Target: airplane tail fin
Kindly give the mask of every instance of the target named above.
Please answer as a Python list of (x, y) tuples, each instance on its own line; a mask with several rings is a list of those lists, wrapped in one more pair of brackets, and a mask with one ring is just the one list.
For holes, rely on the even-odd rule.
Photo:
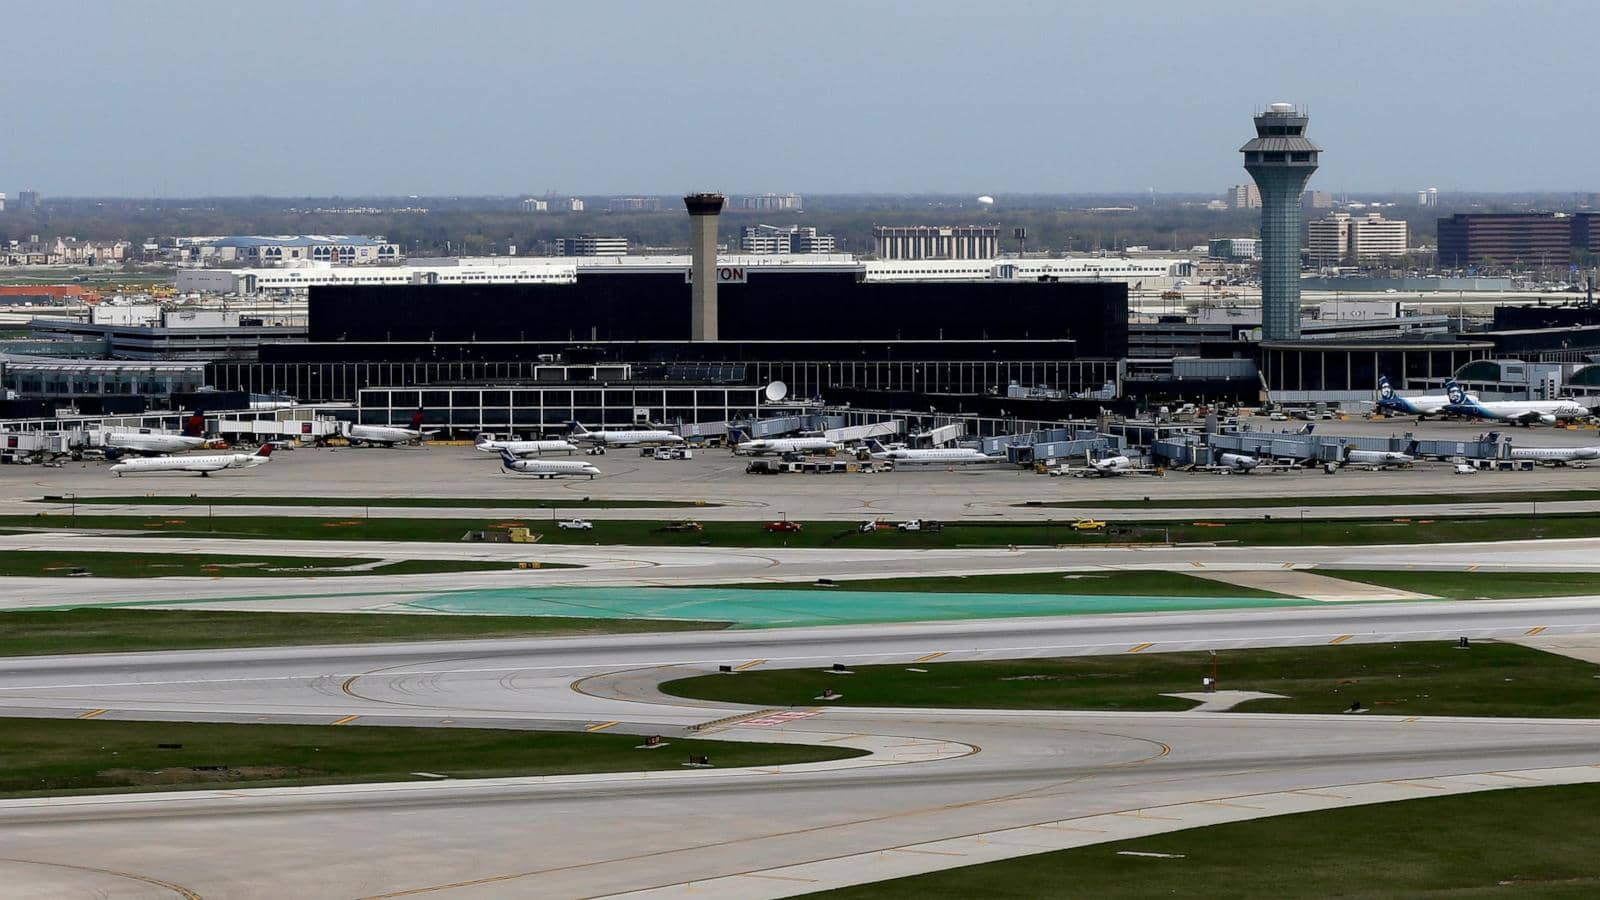
[(273, 452), (274, 446), (273, 444), (269, 442), (261, 445), (254, 455), (263, 458), (269, 458)]
[(868, 439), (867, 444), (871, 453), (886, 453), (887, 451), (879, 441), (875, 439)]
[(729, 441), (736, 445), (745, 441), (746, 437), (745, 432), (739, 428), (731, 428), (729, 432)]
[(579, 422), (574, 420), (567, 423), (568, 433), (577, 436), (581, 436), (589, 434), (588, 429)]
[(516, 461), (515, 457), (507, 450), (501, 448), (500, 455), (501, 460), (504, 468), (511, 469)]
[(1404, 451), (1405, 454), (1414, 457), (1418, 455), (1419, 445), (1419, 441), (1414, 439), (1414, 440), (1409, 441)]
[(196, 409), (185, 421), (182, 431), (183, 436), (190, 437), (203, 437), (205, 425), (204, 410)]
[(413, 414), (410, 421), (410, 429), (420, 431), (422, 427), (424, 419), (424, 410), (419, 407)]
[(488, 443), (491, 438), (489, 434), (484, 432), (480, 432), (475, 437), (475, 445), (482, 445)]

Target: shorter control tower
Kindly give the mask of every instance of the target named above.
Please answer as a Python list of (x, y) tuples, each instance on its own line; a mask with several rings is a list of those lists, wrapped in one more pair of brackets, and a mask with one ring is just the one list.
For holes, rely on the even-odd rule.
[(1300, 293), (1299, 288), (1301, 216), (1301, 194), (1318, 165), (1319, 148), (1304, 136), (1309, 117), (1291, 103), (1275, 102), (1254, 118), (1257, 136), (1242, 147), (1245, 168), (1258, 186), (1262, 207), (1261, 227), (1263, 339), (1271, 341), (1297, 340), (1300, 336)]
[(692, 308), (691, 337), (693, 341), (718, 341), (717, 260), (717, 244), (718, 222), (725, 200), (723, 194), (703, 192), (685, 196), (684, 200), (691, 222), (690, 254), (691, 258), (691, 304)]

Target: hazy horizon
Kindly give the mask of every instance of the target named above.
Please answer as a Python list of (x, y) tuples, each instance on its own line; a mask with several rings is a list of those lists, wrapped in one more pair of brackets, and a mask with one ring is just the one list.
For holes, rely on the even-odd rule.
[(1582, 36), (1600, 17), (1591, 4), (1562, 0), (1521, 3), (1356, 0), (1325, 11), (1249, 1), (1210, 9), (1175, 3), (1080, 8), (1045, 2), (853, 4), (828, 0), (781, 8), (705, 0), (672, 4), (620, 2), (551, 7), (461, 1), (447, 9), (417, 2), (320, 4), (287, 0), (271, 10), (193, 3), (67, 7), (15, 4), (8, 60), (15, 92), (0, 133), (0, 192), (35, 189), (48, 196), (185, 198), (482, 197), (526, 195), (663, 195), (663, 189), (849, 195), (1213, 194), (1246, 179), (1237, 150), (1251, 135), (1251, 111), (1279, 99), (1309, 107), (1310, 137), (1325, 149), (1311, 188), (1336, 193), (1403, 194), (1430, 186), (1451, 193), (1584, 193), (1597, 189), (1588, 147), (1596, 142)]

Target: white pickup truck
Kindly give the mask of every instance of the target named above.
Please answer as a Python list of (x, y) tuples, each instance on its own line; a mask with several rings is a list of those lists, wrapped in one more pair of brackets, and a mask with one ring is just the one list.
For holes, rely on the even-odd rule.
[(574, 518), (567, 520), (562, 520), (557, 523), (560, 530), (593, 530), (593, 522), (580, 518)]

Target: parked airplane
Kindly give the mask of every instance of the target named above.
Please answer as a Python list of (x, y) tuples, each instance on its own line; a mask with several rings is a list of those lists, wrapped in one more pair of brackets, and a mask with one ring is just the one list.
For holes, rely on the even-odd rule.
[(506, 450), (501, 450), (500, 455), (503, 468), (513, 474), (534, 476), (540, 478), (587, 475), (591, 480), (602, 472), (591, 463), (579, 461), (559, 460), (519, 459)]
[(876, 440), (869, 440), (868, 445), (871, 458), (875, 460), (885, 460), (901, 464), (953, 464), (1005, 462), (1005, 457), (991, 456), (973, 448), (942, 448), (922, 449), (900, 448), (890, 449), (885, 447)]
[(574, 421), (567, 424), (574, 438), (602, 447), (620, 447), (647, 444), (675, 444), (684, 442), (684, 438), (676, 433), (659, 429), (604, 429), (597, 431), (590, 431), (580, 423)]
[(1071, 474), (1078, 476), (1087, 476), (1108, 477), (1128, 475), (1159, 475), (1164, 473), (1156, 467), (1137, 464), (1125, 454), (1119, 453), (1097, 459), (1086, 449), (1085, 454), (1085, 466), (1078, 470), (1066, 470)]
[(494, 453), (505, 451), (517, 457), (536, 456), (545, 453), (565, 452), (569, 455), (578, 451), (577, 446), (566, 440), (499, 440), (480, 433), (474, 446), (480, 451)]
[(110, 471), (120, 477), (126, 474), (165, 472), (198, 472), (204, 478), (212, 472), (228, 469), (250, 469), (270, 461), (273, 445), (269, 443), (261, 446), (254, 454), (234, 453), (160, 457), (126, 460), (111, 466)]
[(1418, 442), (1414, 440), (1409, 443), (1404, 451), (1381, 451), (1360, 449), (1347, 445), (1342, 459), (1339, 464), (1340, 468), (1350, 465), (1367, 466), (1375, 468), (1388, 468), (1394, 466), (1409, 466), (1418, 459)]
[(1402, 396), (1394, 391), (1386, 376), (1379, 375), (1377, 408), (1391, 414), (1415, 415), (1419, 418), (1443, 414), (1452, 402), (1447, 394)]
[(735, 441), (734, 452), (738, 454), (757, 455), (768, 453), (825, 453), (840, 450), (840, 444), (822, 437), (769, 438), (765, 439), (746, 439), (742, 432), (736, 431), (733, 434)]
[(1245, 454), (1224, 452), (1219, 457), (1216, 465), (1211, 468), (1218, 470), (1242, 473), (1249, 473), (1262, 465), (1262, 461), (1257, 457)]
[(1526, 401), (1482, 401), (1466, 393), (1457, 382), (1452, 379), (1445, 383), (1450, 402), (1446, 410), (1460, 415), (1507, 422), (1527, 426), (1537, 423), (1551, 425), (1564, 420), (1569, 421), (1589, 416), (1591, 410), (1572, 400)]
[[(1590, 461), (1600, 460), (1600, 446), (1551, 448), (1512, 448), (1509, 452), (1509, 458), (1513, 460), (1533, 460), (1539, 463), (1547, 463), (1557, 466), (1573, 464), (1581, 465)], [(1499, 442), (1500, 432), (1489, 432), (1484, 438), (1491, 442)]]
[(153, 456), (184, 452), (202, 447), (205, 443), (204, 432), (205, 421), (203, 411), (197, 410), (186, 419), (181, 433), (142, 428), (136, 431), (108, 431), (103, 433), (103, 441), (107, 451), (107, 456), (114, 459), (129, 453), (147, 456)]
[(362, 444), (378, 446), (390, 446), (401, 443), (417, 442), (437, 432), (422, 430), (424, 412), (420, 407), (412, 416), (409, 428), (345, 423), (341, 434), (352, 444)]

